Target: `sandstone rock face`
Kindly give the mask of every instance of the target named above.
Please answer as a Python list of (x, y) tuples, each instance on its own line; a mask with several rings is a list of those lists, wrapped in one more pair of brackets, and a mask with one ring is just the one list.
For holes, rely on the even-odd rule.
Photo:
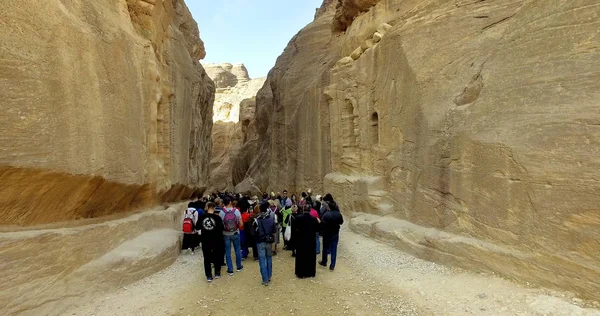
[(359, 14), (363, 12), (368, 10), (381, 0), (338, 0), (336, 8), (335, 16), (332, 23), (332, 27), (333, 31), (345, 31), (348, 27)]
[(600, 182), (597, 175), (600, 168), (600, 88), (600, 32), (600, 7), (597, 1), (419, 1), (326, 1), (314, 21), (293, 38), (257, 95), (255, 130), (255, 156), (248, 165), (244, 183), (268, 190), (312, 188), (333, 193), (345, 213), (353, 216), (350, 226), (366, 235), (378, 237), (427, 259), (478, 270), (497, 272), (515, 279), (576, 291), (584, 296), (600, 299), (600, 244)]
[[(264, 84), (266, 78), (249, 79), (248, 72), (243, 64), (234, 65), (226, 63), (218, 65), (210, 64), (205, 65), (208, 73), (215, 82), (217, 86), (213, 111), (213, 122), (212, 138), (213, 144), (209, 168), (210, 172), (210, 182), (209, 191), (224, 190), (232, 190), (245, 176), (249, 162), (241, 155), (242, 146), (249, 141), (245, 134), (254, 118), (255, 98), (257, 92)], [(225, 78), (235, 78), (226, 82)], [(243, 158), (244, 162), (234, 161)]]
[(81, 226), (66, 228), (48, 228), (34, 231), (0, 232), (0, 298), (0, 314), (5, 315), (64, 315), (65, 311), (99, 297), (102, 293), (117, 289), (150, 275), (172, 264), (179, 254), (181, 246), (181, 222), (186, 204), (179, 204), (168, 208), (160, 207), (155, 210), (137, 214), (121, 219), (92, 224), (85, 223)]
[(208, 179), (208, 166), (214, 85), (198, 61), (206, 54), (195, 23), (183, 0), (165, 1), (126, 0), (106, 1), (77, 0), (71, 1), (45, 1), (25, 0), (6, 3), (0, 14), (1, 27), (0, 72), (0, 127), (0, 171), (3, 183), (0, 187), (0, 224), (26, 225), (102, 216), (189, 197), (192, 193), (206, 187)]
[(214, 82), (217, 89), (221, 89), (232, 88), (239, 84), (247, 82), (250, 80), (248, 72), (246, 68), (243, 64), (239, 64), (233, 65), (229, 63), (225, 63), (221, 64), (205, 64), (203, 65), (207, 72), (209, 76)]

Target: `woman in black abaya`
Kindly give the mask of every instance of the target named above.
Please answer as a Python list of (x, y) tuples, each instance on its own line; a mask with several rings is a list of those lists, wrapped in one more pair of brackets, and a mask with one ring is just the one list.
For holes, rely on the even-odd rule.
[(295, 263), (295, 273), (298, 278), (304, 278), (315, 277), (316, 273), (316, 250), (315, 252), (316, 235), (319, 227), (319, 223), (317, 219), (310, 215), (311, 205), (306, 204), (302, 208), (302, 213), (297, 215), (293, 221), (292, 226), (292, 239), (293, 239), (296, 252)]

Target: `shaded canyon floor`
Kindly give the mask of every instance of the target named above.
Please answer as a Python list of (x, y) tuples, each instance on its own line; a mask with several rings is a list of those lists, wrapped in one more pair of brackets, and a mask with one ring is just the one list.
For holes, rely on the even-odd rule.
[(571, 294), (524, 286), (490, 275), (472, 273), (446, 267), (418, 259), (385, 244), (366, 238), (344, 229), (340, 240), (338, 264), (334, 273), (317, 265), (317, 278), (301, 280), (294, 277), (294, 262), (289, 252), (281, 252), (273, 259), (274, 269), (273, 280), (268, 288), (260, 284), (258, 263), (252, 260), (244, 261), (244, 270), (232, 276), (226, 275), (210, 284), (205, 281), (201, 253), (181, 255), (173, 265), (152, 276), (112, 293), (98, 297), (91, 303), (70, 311), (68, 315), (229, 315), (478, 315), (600, 315), (597, 303), (584, 303)]

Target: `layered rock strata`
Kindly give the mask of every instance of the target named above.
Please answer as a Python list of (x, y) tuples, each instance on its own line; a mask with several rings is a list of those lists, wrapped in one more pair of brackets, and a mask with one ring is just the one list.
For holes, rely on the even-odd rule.
[(595, 1), (450, 1), (340, 0), (326, 1), (314, 20), (292, 39), (257, 95), (255, 134), (257, 152), (248, 167), (245, 182), (267, 190), (312, 188), (333, 193), (345, 213), (354, 217), (351, 226), (366, 235), (377, 237), (426, 259), (483, 271), (498, 272), (514, 279), (576, 291), (587, 297), (599, 299), (600, 287), (600, 210), (600, 183), (597, 172), (600, 168), (600, 111), (600, 71), (600, 5)]
[(213, 145), (210, 162), (210, 182), (209, 191), (234, 190), (235, 186), (245, 178), (248, 164), (252, 158), (247, 151), (250, 145), (250, 140), (247, 135), (252, 134), (250, 122), (254, 121), (255, 105), (255, 97), (258, 91), (264, 84), (266, 78), (250, 79), (246, 67), (242, 64), (233, 65), (228, 63), (222, 64), (205, 64), (207, 72), (214, 81), (216, 86), (215, 102), (213, 108), (213, 122), (212, 139)]
[(179, 254), (181, 246), (181, 223), (183, 212), (188, 204), (179, 204), (168, 208), (160, 207), (152, 211), (137, 214), (121, 219), (67, 228), (49, 228), (32, 231), (10, 232), (0, 232), (0, 314), (5, 315), (64, 315), (65, 311), (99, 297), (102, 293), (117, 289), (154, 273), (172, 264)]
[(24, 0), (6, 3), (0, 14), (0, 107), (2, 111), (0, 118), (0, 225), (29, 225), (108, 215), (190, 197), (193, 193), (202, 191), (207, 186), (214, 85), (198, 61), (206, 55), (197, 26), (183, 0), (51, 1)]

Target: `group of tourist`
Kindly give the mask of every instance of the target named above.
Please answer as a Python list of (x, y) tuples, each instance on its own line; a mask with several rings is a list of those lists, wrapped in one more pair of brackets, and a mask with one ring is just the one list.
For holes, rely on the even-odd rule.
[[(311, 190), (302, 193), (299, 198), (294, 193), (290, 197), (285, 189), (282, 194), (264, 193), (261, 197), (226, 193), (217, 193), (200, 198), (196, 201), (189, 203), (184, 216), (183, 226), (184, 238), (182, 248), (193, 254), (196, 248), (201, 247), (203, 253), (205, 273), (208, 283), (221, 277), (221, 266), (226, 266), (228, 275), (234, 275), (234, 267), (232, 257), (232, 247), (235, 257), (235, 271), (239, 272), (243, 271), (243, 261), (248, 259), (251, 250), (254, 261), (258, 261), (263, 285), (267, 286), (272, 279), (272, 256), (277, 255), (279, 246), (283, 238), (283, 250), (290, 251), (295, 260), (295, 275), (300, 278), (316, 277), (317, 255), (321, 254), (320, 265), (327, 267), (330, 255), (329, 270), (335, 270), (340, 227), (343, 223), (343, 217), (332, 195), (328, 194), (323, 197), (319, 195), (313, 198)], [(321, 249), (321, 235), (323, 240)]]

